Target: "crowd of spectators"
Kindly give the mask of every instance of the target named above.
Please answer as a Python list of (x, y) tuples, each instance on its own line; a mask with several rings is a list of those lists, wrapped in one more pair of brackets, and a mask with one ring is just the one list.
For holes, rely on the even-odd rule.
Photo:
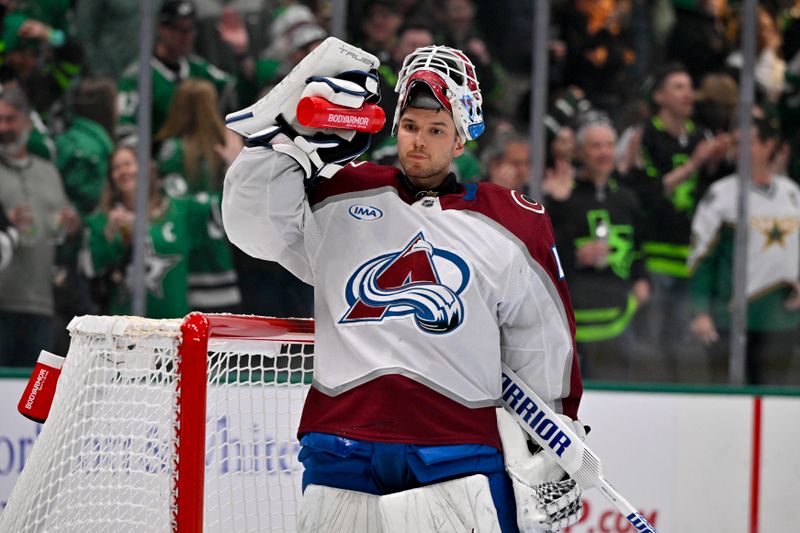
[[(733, 0), (553, 0), (548, 38), (548, 96), (546, 164), (541, 199), (551, 214), (576, 313), (578, 349), (586, 378), (688, 381), (725, 381), (725, 337), (712, 320), (727, 324), (728, 302), (709, 289), (707, 253), (730, 260), (731, 250), (713, 250), (714, 237), (695, 216), (699, 205), (714, 205), (718, 181), (736, 173), (738, 86), (743, 57), (740, 47), (741, 2)], [(122, 314), (131, 313), (131, 258), (139, 97), (137, 40), (140, 14), (137, 3), (117, 0), (0, 0), (0, 365), (32, 365), (39, 349), (66, 350), (65, 323), (77, 313)], [(151, 167), (146, 249), (147, 316), (178, 317), (192, 309), (283, 316), (312, 316), (313, 291), (278, 265), (251, 258), (228, 244), (219, 213), (224, 172), (242, 146), (242, 139), (223, 127), (224, 114), (254, 103), (330, 33), (332, 2), (317, 0), (158, 0), (152, 58)], [(477, 66), (488, 133), (469, 144), (451, 169), (463, 183), (485, 180), (526, 193), (531, 171), (529, 132), (533, 3), (489, 0), (349, 0), (345, 38), (381, 58), (381, 104), (390, 122), (397, 102), (393, 90), (403, 57), (417, 47), (439, 43), (463, 49)], [(774, 136), (757, 138), (771, 144), (761, 173), (782, 178), (757, 185), (768, 192), (775, 181), (793, 198), (771, 221), (760, 220), (770, 246), (789, 252), (784, 276), (747, 292), (753, 309), (770, 311), (781, 320), (749, 320), (749, 336), (776, 327), (789, 341), (769, 344), (783, 362), (780, 373), (769, 372), (770, 358), (763, 355), (747, 375), (752, 383), (791, 381), (798, 348), (798, 274), (800, 230), (800, 130), (800, 0), (775, 0), (758, 2), (754, 114)], [(366, 158), (391, 165), (398, 160), (389, 124), (374, 139)], [(706, 236), (699, 252), (697, 234)]]

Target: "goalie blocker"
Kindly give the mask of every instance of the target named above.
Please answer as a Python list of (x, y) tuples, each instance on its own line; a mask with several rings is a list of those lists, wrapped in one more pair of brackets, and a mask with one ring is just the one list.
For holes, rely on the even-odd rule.
[(380, 62), (375, 56), (333, 37), (329, 37), (303, 59), (274, 89), (250, 107), (227, 115), (226, 127), (246, 137), (248, 146), (266, 145), (295, 159), (303, 171), (307, 183), (319, 177), (329, 178), (369, 148), (371, 134), (382, 127), (383, 111), (375, 105), (379, 99), (379, 86), (377, 72)]
[[(248, 138), (259, 134), (269, 127), (276, 125), (276, 117), (281, 114), (291, 124), (295, 116), (297, 106), (303, 95), (302, 93), (310, 77), (332, 77), (344, 72), (354, 71), (375, 72), (381, 63), (376, 57), (358, 48), (333, 37), (329, 37), (310, 53), (279, 83), (266, 95), (251, 106), (227, 115), (225, 121), (226, 127)], [(378, 93), (376, 77), (374, 87), (366, 87), (373, 95)]]

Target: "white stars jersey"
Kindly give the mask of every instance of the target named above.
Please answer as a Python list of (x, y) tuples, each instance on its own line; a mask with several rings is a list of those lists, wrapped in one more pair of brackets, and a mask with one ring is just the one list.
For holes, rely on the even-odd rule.
[(458, 186), (455, 193), (414, 198), (405, 186), (399, 169), (366, 163), (352, 163), (305, 195), (301, 173), (291, 158), (266, 148), (245, 148), (227, 173), (223, 198), (223, 223), (232, 242), (251, 255), (278, 262), (315, 287), (316, 348), (313, 386), (304, 408), (300, 432), (319, 431), (356, 439), (423, 444), (479, 443), (500, 447), (494, 411), (501, 393), (501, 360), (505, 361), (543, 398), (557, 410), (575, 418), (582, 389), (574, 348), (574, 320), (549, 220), (540, 204), (492, 184)]
[[(748, 220), (747, 297), (753, 297), (782, 284), (796, 282), (800, 276), (800, 187), (786, 176), (775, 176), (771, 185), (766, 189), (750, 184), (748, 196)], [(739, 190), (738, 176), (734, 175), (719, 180), (712, 185), (698, 206), (692, 225), (693, 242), (689, 265), (694, 268), (716, 247), (733, 238), (733, 230), (737, 221), (737, 206)]]

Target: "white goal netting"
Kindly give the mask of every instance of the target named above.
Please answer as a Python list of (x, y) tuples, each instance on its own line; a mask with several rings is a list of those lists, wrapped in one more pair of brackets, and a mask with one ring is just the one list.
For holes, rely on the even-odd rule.
[[(70, 325), (72, 340), (49, 416), (0, 519), (0, 532), (150, 532), (190, 531), (239, 532), (294, 531), (300, 492), (300, 470), (296, 430), (312, 370), (313, 336), (293, 331), (294, 323), (306, 326), (302, 321), (281, 321), (276, 329), (267, 318), (210, 316), (201, 318), (211, 323), (210, 334), (200, 333), (201, 357), (205, 358), (206, 378), (200, 385), (200, 398), (205, 398), (205, 436), (195, 429), (184, 415), (202, 413), (202, 401), (195, 400), (183, 369), (188, 357), (198, 357), (189, 348), (199, 343), (186, 337), (181, 320), (154, 320), (126, 317), (80, 317)], [(185, 520), (200, 508), (190, 500), (199, 483), (202, 489), (202, 518)], [(192, 457), (203, 471), (186, 473)], [(201, 444), (193, 451), (189, 445), (192, 438)]]

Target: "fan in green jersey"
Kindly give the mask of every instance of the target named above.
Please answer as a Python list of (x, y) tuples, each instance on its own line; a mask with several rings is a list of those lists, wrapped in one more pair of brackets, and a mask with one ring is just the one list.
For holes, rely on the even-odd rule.
[[(137, 169), (135, 149), (125, 146), (115, 151), (111, 159), (109, 179), (101, 199), (100, 209), (85, 219), (87, 229), (84, 246), (81, 255), (81, 270), (95, 282), (95, 296), (107, 314), (122, 315), (131, 313), (131, 297), (130, 272), (132, 260), (132, 233), (135, 217), (134, 213)], [(147, 316), (154, 318), (182, 317), (190, 311), (188, 300), (188, 288), (189, 257), (204, 242), (210, 207), (191, 198), (167, 198), (159, 189), (155, 172), (152, 172), (148, 208), (149, 221), (145, 247), (145, 282), (147, 293)]]
[[(158, 132), (164, 123), (170, 107), (174, 93), (179, 82), (189, 78), (198, 78), (208, 80), (214, 84), (220, 97), (219, 106), (224, 109), (236, 109), (235, 82), (231, 76), (191, 53), (196, 35), (196, 11), (193, 3), (187, 0), (166, 0), (159, 13), (157, 32), (157, 40), (150, 63), (152, 68), (152, 132)], [(119, 90), (120, 136), (125, 137), (134, 135), (139, 100), (138, 85), (138, 63), (134, 63), (125, 70), (119, 82)]]
[[(164, 191), (172, 198), (191, 197), (210, 208), (203, 241), (191, 256), (189, 263), (189, 302), (192, 309), (210, 312), (236, 312), (241, 301), (230, 244), (223, 230), (220, 210), (222, 182), (225, 171), (242, 144), (238, 135), (225, 129), (222, 118), (216, 107), (216, 90), (209, 81), (198, 79), (190, 79), (182, 81), (175, 93), (172, 106), (164, 124), (155, 138), (162, 143), (158, 159), (158, 170), (164, 181)], [(231, 152), (229, 160), (222, 156)]]

